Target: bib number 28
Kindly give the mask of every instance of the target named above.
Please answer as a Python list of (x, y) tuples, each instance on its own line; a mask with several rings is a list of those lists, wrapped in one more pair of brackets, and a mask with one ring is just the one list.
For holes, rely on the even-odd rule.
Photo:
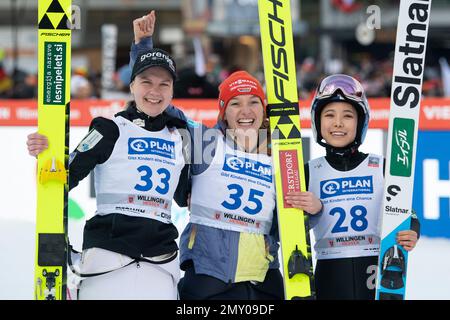
[[(367, 229), (368, 225), (368, 222), (366, 218), (367, 210), (364, 206), (358, 205), (350, 208), (350, 214), (352, 218), (350, 222), (350, 226), (354, 231), (361, 232)], [(347, 232), (349, 227), (344, 225), (346, 217), (346, 213), (344, 209), (340, 207), (335, 207), (328, 213), (333, 216), (338, 214), (338, 219), (336, 223), (331, 232), (336, 233)]]

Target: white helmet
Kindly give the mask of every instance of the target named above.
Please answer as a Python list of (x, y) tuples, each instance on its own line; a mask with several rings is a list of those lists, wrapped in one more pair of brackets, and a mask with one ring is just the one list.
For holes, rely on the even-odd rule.
[(311, 104), (311, 125), (315, 141), (323, 146), (327, 146), (322, 137), (320, 127), (320, 114), (324, 106), (331, 102), (338, 101), (344, 101), (353, 105), (357, 111), (358, 117), (358, 121), (356, 137), (353, 145), (360, 146), (364, 140), (368, 127), (370, 115), (370, 108), (363, 88), (360, 82), (350, 76), (342, 74), (337, 74), (326, 77), (322, 80), (316, 92)]

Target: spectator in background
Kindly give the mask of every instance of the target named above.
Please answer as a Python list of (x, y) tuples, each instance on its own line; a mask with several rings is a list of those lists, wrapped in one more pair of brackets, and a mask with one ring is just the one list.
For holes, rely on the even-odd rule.
[[(194, 38), (192, 41), (192, 49), (187, 49), (187, 53), (182, 57), (184, 64), (180, 69), (178, 78), (174, 85), (174, 97), (177, 98), (200, 99), (214, 99), (218, 97), (219, 93), (218, 88), (217, 90), (218, 83), (211, 81), (207, 75), (208, 63), (209, 57), (205, 57), (205, 53), (199, 38)], [(191, 43), (186, 43), (189, 48)]]
[(17, 77), (12, 96), (13, 99), (32, 99), (37, 97), (38, 78), (36, 74), (27, 74), (21, 71), (21, 75)]
[(320, 77), (320, 73), (318, 70), (315, 59), (311, 57), (307, 57), (301, 64), (299, 68), (298, 75), (298, 82), (297, 80), (299, 99), (308, 99), (311, 92), (316, 88), (317, 82)]
[(6, 98), (9, 96), (11, 88), (12, 88), (13, 84), (12, 80), (11, 79), (7, 74), (3, 67), (1, 61), (0, 63), (0, 98)]
[(211, 54), (207, 57), (206, 70), (206, 76), (209, 82), (213, 84), (218, 87), (220, 83), (225, 79), (221, 77), (221, 73), (223, 69), (220, 56), (215, 54)]
[(373, 69), (369, 74), (367, 74), (366, 78), (362, 79), (362, 84), (365, 90), (367, 98), (368, 97), (372, 97), (387, 96), (386, 92), (384, 92), (385, 88), (385, 80), (381, 71), (377, 69)]
[(439, 68), (437, 67), (431, 66), (427, 66), (424, 70), (424, 75), (422, 91), (424, 96), (444, 96), (443, 87), (444, 89), (443, 82), (443, 81), (440, 76)]
[(368, 79), (375, 69), (376, 69), (374, 65), (375, 63), (371, 57), (367, 54), (363, 55), (359, 63), (358, 62), (359, 70), (359, 77), (362, 79)]
[(88, 79), (85, 78), (79, 75), (73, 75), (71, 79), (71, 97), (74, 99), (87, 99), (92, 97), (92, 86)]
[(116, 87), (119, 91), (126, 92), (130, 91), (129, 90), (130, 81), (131, 75), (131, 69), (128, 63), (119, 68), (116, 73), (116, 79), (115, 79)]
[(93, 87), (87, 77), (87, 70), (84, 68), (76, 68), (73, 73), (71, 77), (71, 97), (74, 99), (88, 99), (93, 97)]
[(218, 97), (218, 91), (217, 86), (209, 82), (206, 76), (201, 76), (197, 75), (194, 68), (189, 67), (180, 71), (178, 80), (174, 86), (174, 98), (191, 98), (196, 99), (208, 98), (213, 99)]
[(93, 97), (98, 98), (102, 98), (102, 75), (100, 71), (94, 73), (93, 74), (92, 72), (88, 78), (91, 84), (93, 89), (92, 93)]

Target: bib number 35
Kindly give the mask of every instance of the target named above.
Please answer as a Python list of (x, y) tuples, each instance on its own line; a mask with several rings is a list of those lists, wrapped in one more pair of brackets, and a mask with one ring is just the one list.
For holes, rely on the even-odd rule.
[[(242, 200), (241, 199), (244, 193), (244, 189), (240, 185), (236, 184), (231, 184), (227, 186), (228, 190), (234, 192), (229, 195), (229, 201), (223, 201), (221, 204), (223, 207), (229, 210), (236, 210), (240, 208), (242, 204)], [(264, 196), (264, 192), (254, 189), (250, 189), (248, 198), (248, 202), (253, 206), (245, 206), (243, 209), (244, 212), (250, 215), (254, 215), (259, 213), (262, 209), (262, 202), (259, 200)]]

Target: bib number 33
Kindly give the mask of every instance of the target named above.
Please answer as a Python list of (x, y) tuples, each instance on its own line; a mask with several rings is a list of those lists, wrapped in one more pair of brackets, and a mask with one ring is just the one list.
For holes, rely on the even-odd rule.
[[(138, 172), (142, 174), (140, 178), (141, 182), (140, 184), (136, 184), (134, 188), (139, 191), (145, 192), (151, 190), (153, 187), (152, 177), (153, 173), (151, 168), (147, 166), (143, 165), (137, 168)], [(155, 189), (158, 193), (163, 195), (168, 193), (169, 189), (170, 172), (166, 168), (161, 168), (155, 171), (159, 175), (156, 179), (155, 176), (153, 181), (157, 180), (158, 184)]]

